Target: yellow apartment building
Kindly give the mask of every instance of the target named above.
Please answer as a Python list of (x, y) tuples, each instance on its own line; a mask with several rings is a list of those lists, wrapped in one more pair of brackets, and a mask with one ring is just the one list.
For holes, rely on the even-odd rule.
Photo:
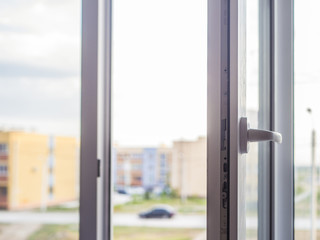
[(207, 171), (207, 145), (205, 137), (200, 137), (194, 141), (185, 141), (183, 140), (174, 142), (172, 152), (172, 164), (171, 171), (170, 184), (173, 189), (177, 190), (179, 194), (183, 197), (195, 196), (200, 197), (206, 197), (207, 177), (206, 175)]
[[(172, 162), (170, 182), (171, 187), (177, 191), (183, 197), (195, 196), (202, 197), (206, 197), (207, 177), (207, 141), (206, 137), (200, 137), (194, 141), (176, 141), (173, 143), (172, 154)], [(258, 193), (257, 194), (258, 188), (258, 143), (250, 143), (250, 153), (246, 155), (246, 201), (252, 203), (253, 206), (257, 201)], [(256, 122), (257, 112), (248, 111), (248, 116), (251, 118), (255, 128), (256, 126)]]
[(30, 208), (43, 207), (77, 199), (78, 195), (78, 174), (79, 169), (78, 162), (78, 157), (79, 145), (75, 137), (56, 137), (43, 135), (34, 133), (18, 132), (0, 132), (0, 208), (12, 210)]

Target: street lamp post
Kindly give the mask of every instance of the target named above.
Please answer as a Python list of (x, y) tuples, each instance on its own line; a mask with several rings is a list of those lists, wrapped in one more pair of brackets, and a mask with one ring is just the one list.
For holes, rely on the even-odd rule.
[[(311, 158), (312, 162), (311, 183), (311, 197), (312, 195), (311, 204), (311, 240), (316, 240), (317, 234), (316, 222), (317, 220), (317, 178), (316, 157), (316, 131), (313, 124), (313, 118), (312, 120), (312, 124), (311, 143)], [(312, 110), (308, 107), (307, 111), (311, 116), (312, 118)]]

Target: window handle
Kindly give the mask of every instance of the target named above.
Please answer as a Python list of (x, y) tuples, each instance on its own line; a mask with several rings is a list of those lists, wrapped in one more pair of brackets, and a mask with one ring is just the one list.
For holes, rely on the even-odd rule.
[(282, 141), (282, 137), (280, 133), (272, 131), (256, 129), (250, 129), (246, 117), (242, 117), (240, 120), (240, 152), (243, 153), (248, 153), (249, 147), (249, 142), (274, 141), (273, 142), (281, 143)]

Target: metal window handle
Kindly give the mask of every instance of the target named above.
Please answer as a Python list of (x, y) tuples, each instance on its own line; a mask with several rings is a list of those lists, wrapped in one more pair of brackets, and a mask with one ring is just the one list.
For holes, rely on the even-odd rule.
[(281, 143), (282, 141), (282, 137), (280, 133), (266, 130), (254, 129), (250, 129), (246, 117), (242, 117), (240, 120), (240, 152), (243, 153), (248, 153), (249, 147), (249, 142), (274, 141), (273, 142)]

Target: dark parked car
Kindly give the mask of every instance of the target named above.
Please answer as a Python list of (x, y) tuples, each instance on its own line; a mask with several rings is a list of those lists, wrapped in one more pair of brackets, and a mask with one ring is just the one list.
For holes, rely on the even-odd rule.
[(175, 212), (173, 208), (169, 206), (158, 206), (148, 211), (140, 213), (139, 216), (141, 218), (172, 218), (175, 214)]
[(127, 191), (126, 191), (122, 189), (121, 189), (117, 191), (119, 194), (128, 194)]

